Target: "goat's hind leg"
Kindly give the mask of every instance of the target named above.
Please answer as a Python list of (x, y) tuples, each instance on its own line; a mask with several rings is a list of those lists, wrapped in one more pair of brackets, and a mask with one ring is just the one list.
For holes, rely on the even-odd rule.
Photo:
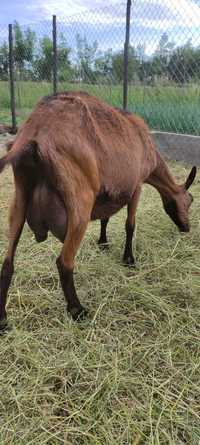
[(105, 218), (107, 219), (102, 219), (101, 222), (100, 236), (98, 242), (98, 244), (101, 250), (105, 250), (109, 249), (109, 245), (107, 239), (107, 232), (106, 232), (108, 221), (109, 223), (109, 218)]
[(90, 221), (90, 215), (92, 210), (94, 199), (94, 195), (92, 192), (88, 191), (85, 195), (80, 193), (76, 202), (79, 203), (76, 209), (75, 208), (68, 210), (68, 222), (67, 233), (61, 253), (57, 260), (57, 266), (61, 284), (67, 304), (67, 309), (74, 320), (80, 320), (87, 314), (87, 310), (82, 306), (77, 295), (74, 283), (73, 270), (74, 272), (74, 259), (84, 235), (89, 221)]
[(135, 217), (138, 203), (141, 192), (141, 188), (142, 187), (138, 186), (134, 193), (134, 194), (127, 208), (127, 218), (125, 227), (126, 233), (126, 237), (125, 248), (123, 257), (123, 261), (125, 265), (130, 266), (135, 266), (135, 259), (133, 254), (132, 243), (133, 236), (135, 228)]
[(0, 277), (0, 330), (3, 331), (7, 326), (7, 322), (6, 305), (8, 290), (10, 285), (14, 270), (14, 257), (15, 253), (25, 221), (25, 206), (26, 208), (25, 199), (25, 194), (22, 187), (16, 182), (16, 191), (14, 200), (10, 210), (9, 227), (9, 243), (7, 252), (2, 267)]

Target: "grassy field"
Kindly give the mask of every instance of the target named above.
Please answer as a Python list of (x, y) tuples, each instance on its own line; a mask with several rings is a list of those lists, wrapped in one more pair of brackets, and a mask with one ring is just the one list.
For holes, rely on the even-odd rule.
[[(200, 445), (200, 268), (199, 201), (200, 185), (197, 177), (192, 192), (195, 198), (191, 213), (192, 232), (187, 235), (180, 235), (176, 228), (164, 213), (159, 196), (151, 187), (144, 187), (138, 211), (135, 247), (138, 269), (131, 270), (121, 265), (124, 237), (125, 211), (121, 211), (109, 224), (109, 238), (111, 246), (108, 254), (100, 252), (96, 244), (100, 223), (91, 223), (77, 257), (75, 281), (81, 301), (89, 309), (90, 318), (78, 325), (66, 315), (64, 301), (55, 264), (61, 245), (51, 237), (43, 244), (36, 244), (33, 235), (26, 226), (16, 256), (16, 271), (10, 291), (7, 310), (12, 329), (8, 334), (0, 337), (0, 445), (9, 445)], [(13, 183), (10, 170), (0, 175), (0, 220), (1, 230), (0, 241), (1, 263), (6, 244), (8, 206), (13, 192)], [(179, 181), (184, 180), (188, 172), (182, 165), (172, 164), (171, 168)]]
[[(137, 113), (145, 118), (151, 128), (160, 130), (200, 135), (200, 87), (197, 85), (192, 85), (188, 87), (182, 88), (173, 86), (151, 87), (131, 86), (129, 89), (129, 110)], [(28, 115), (37, 101), (44, 95), (52, 93), (52, 85), (45, 82), (17, 82), (16, 87), (17, 119), (19, 124)], [(100, 97), (115, 106), (122, 106), (122, 87), (113, 85), (109, 86), (104, 85), (68, 84), (59, 84), (59, 90), (78, 89), (86, 90)], [(10, 122), (8, 82), (0, 82), (0, 122)]]

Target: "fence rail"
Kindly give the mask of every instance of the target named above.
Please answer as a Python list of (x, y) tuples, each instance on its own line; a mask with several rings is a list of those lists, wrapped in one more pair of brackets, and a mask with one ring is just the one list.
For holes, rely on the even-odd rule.
[[(3, 27), (0, 36), (0, 121), (8, 122), (12, 115), (12, 125), (14, 126), (25, 118), (37, 101), (44, 95), (67, 89), (83, 89), (100, 97), (115, 106), (126, 108), (143, 116), (152, 129), (182, 133), (200, 134), (200, 4), (194, 0), (182, 0), (178, 3), (173, 0), (133, 0), (128, 0), (118, 4), (114, 3), (99, 10), (93, 10), (71, 17), (64, 14), (62, 18), (54, 15), (52, 20), (27, 26), (22, 26), (15, 22), (13, 26), (13, 50), (9, 52), (8, 31)], [(12, 56), (12, 62), (8, 55)]]

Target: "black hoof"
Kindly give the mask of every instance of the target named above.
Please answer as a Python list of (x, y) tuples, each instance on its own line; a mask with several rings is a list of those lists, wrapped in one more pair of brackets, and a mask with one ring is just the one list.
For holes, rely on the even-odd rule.
[(123, 259), (123, 263), (125, 266), (132, 267), (136, 267), (136, 265), (135, 260), (133, 256), (127, 256), (129, 257), (124, 257)]
[(80, 308), (74, 307), (70, 309), (68, 309), (68, 310), (72, 317), (74, 321), (80, 321), (84, 320), (87, 316), (88, 315), (88, 311), (82, 306), (78, 307)]
[(35, 234), (35, 236), (36, 242), (40, 243), (45, 241), (48, 237), (47, 233), (42, 235), (40, 234)]
[(109, 245), (106, 241), (105, 243), (98, 241), (98, 245), (101, 251), (105, 251), (109, 250)]

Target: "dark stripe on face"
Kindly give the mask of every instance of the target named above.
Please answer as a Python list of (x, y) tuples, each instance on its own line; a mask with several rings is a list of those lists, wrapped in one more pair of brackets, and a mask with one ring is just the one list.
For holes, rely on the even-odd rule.
[(170, 200), (172, 201), (169, 201), (165, 204), (164, 202), (164, 207), (166, 212), (177, 226), (181, 232), (189, 232), (189, 224), (182, 221), (179, 214), (177, 205), (175, 200)]

